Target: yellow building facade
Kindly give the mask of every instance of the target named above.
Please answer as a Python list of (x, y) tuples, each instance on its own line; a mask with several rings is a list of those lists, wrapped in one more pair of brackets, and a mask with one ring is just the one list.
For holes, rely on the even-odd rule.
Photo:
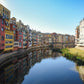
[(13, 31), (11, 31), (5, 30), (5, 47), (4, 51), (8, 51), (13, 49), (14, 43), (14, 35)]
[(4, 17), (2, 18), (5, 19), (5, 28), (8, 30), (10, 30), (10, 10), (7, 9), (7, 8), (0, 4), (0, 16)]

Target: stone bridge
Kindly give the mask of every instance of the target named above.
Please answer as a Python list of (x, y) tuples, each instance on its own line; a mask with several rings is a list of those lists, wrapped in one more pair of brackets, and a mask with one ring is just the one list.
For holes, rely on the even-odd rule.
[(73, 42), (66, 43), (58, 42), (52, 42), (54, 43), (50, 43), (49, 45), (54, 47), (55, 48), (60, 48), (58, 49), (67, 48), (71, 48), (75, 47), (75, 43)]

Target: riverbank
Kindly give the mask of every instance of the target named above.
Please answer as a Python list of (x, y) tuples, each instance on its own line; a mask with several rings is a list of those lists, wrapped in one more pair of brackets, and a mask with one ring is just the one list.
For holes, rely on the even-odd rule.
[(75, 48), (66, 48), (61, 50), (63, 55), (64, 56), (73, 58), (74, 57), (76, 59), (84, 61), (84, 50), (82, 50)]
[(10, 52), (12, 53), (7, 53), (0, 55), (0, 66), (5, 65), (3, 64), (9, 62), (6, 60), (11, 59), (8, 61), (11, 61), (17, 57), (18, 58), (24, 57), (26, 55), (30, 52), (34, 50), (44, 48), (44, 49), (48, 47), (48, 45), (42, 45), (44, 46), (39, 46), (31, 47), (27, 49), (22, 49), (18, 51)]

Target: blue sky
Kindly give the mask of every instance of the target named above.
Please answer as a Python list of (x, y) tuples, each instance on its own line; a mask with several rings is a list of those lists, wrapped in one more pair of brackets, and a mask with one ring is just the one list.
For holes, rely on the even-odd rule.
[(84, 0), (0, 0), (0, 2), (10, 10), (11, 10), (11, 17), (13, 17), (13, 16), (17, 18), (17, 22), (20, 18), (24, 24), (29, 24), (32, 29), (35, 29), (42, 32), (51, 32), (49, 33), (53, 32), (65, 34), (71, 34), (75, 35), (75, 29), (78, 24), (79, 26), (80, 19), (81, 21), (84, 17)]

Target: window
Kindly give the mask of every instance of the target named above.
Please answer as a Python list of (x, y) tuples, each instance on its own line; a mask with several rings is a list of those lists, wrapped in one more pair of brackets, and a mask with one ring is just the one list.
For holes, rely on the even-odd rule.
[(13, 36), (11, 35), (6, 34), (6, 39), (13, 39)]
[(14, 35), (14, 40), (15, 42), (16, 38)]
[(3, 7), (3, 11), (4, 13), (4, 9)]
[(21, 41), (19, 44), (19, 47), (23, 46), (22, 45)]
[(7, 41), (4, 43), (8, 44), (9, 43), (14, 43), (11, 41)]
[(1, 38), (2, 42), (4, 40), (4, 36), (2, 36)]
[(7, 13), (8, 15), (8, 10)]
[(4, 12), (3, 15), (4, 17)]
[(10, 39), (13, 39), (13, 37), (14, 36), (10, 35)]
[(13, 28), (15, 28), (15, 25), (13, 25)]
[(4, 31), (4, 28), (2, 26), (1, 31)]
[(14, 45), (18, 45), (18, 43), (14, 43)]
[(6, 34), (6, 39), (9, 39), (8, 34)]
[(5, 44), (6, 42), (6, 44), (10, 42), (6, 41)]
[(4, 20), (2, 20), (2, 24), (4, 24)]
[(12, 48), (14, 46), (10, 45), (8, 46), (5, 47), (7, 48)]
[(19, 35), (22, 35), (22, 32), (19, 32)]
[(5, 26), (7, 24), (6, 20), (5, 22)]
[(3, 18), (6, 18), (4, 16), (4, 12), (3, 14)]
[(22, 40), (22, 38), (23, 37), (19, 36), (19, 40)]
[(7, 26), (9, 26), (8, 22), (7, 21)]
[(3, 16), (6, 18), (6, 15)]
[(15, 31), (13, 31), (14, 33), (15, 35)]
[(2, 44), (2, 47), (4, 47), (4, 44)]
[(12, 43), (12, 41), (9, 41), (9, 43)]

